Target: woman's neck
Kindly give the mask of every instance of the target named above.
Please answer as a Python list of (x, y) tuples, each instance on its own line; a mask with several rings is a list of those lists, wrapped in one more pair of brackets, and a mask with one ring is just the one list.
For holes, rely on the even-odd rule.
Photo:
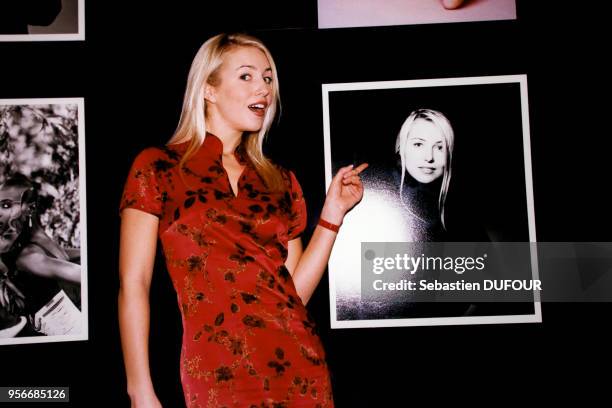
[(441, 177), (429, 183), (422, 183), (413, 178), (410, 174), (406, 172), (403, 186), (402, 187), (402, 201), (407, 205), (420, 217), (429, 222), (439, 219), (439, 198), (442, 181)]
[(207, 120), (207, 131), (215, 135), (222, 142), (223, 146), (223, 156), (233, 156), (234, 152), (241, 142), (242, 138), (243, 132), (235, 130), (230, 128), (226, 125), (221, 124), (211, 118)]

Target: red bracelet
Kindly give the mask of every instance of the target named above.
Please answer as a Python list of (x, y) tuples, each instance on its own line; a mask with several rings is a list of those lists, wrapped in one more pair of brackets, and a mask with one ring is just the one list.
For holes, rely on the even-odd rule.
[(320, 218), (318, 222), (318, 225), (335, 232), (338, 233), (339, 231), (340, 225), (333, 224)]

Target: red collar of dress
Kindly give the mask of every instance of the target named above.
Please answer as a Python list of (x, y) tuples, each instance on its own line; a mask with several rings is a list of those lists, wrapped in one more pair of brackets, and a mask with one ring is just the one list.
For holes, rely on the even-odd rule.
[[(210, 158), (218, 160), (222, 160), (223, 148), (223, 142), (218, 137), (211, 133), (207, 132), (202, 145), (196, 154), (199, 155), (203, 155)], [(249, 164), (248, 156), (244, 144), (244, 140), (235, 148), (234, 154), (239, 163), (244, 164)], [(186, 150), (190, 142), (188, 141), (176, 145), (183, 151)]]

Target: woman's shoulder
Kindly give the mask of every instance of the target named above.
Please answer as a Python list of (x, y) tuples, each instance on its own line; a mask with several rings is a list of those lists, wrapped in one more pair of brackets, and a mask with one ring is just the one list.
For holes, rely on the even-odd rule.
[(161, 159), (180, 160), (182, 153), (184, 153), (185, 147), (183, 144), (170, 144), (168, 145), (162, 145), (148, 146), (144, 148), (137, 153), (136, 158), (153, 159)]
[(163, 145), (161, 146), (149, 146), (144, 148), (137, 153), (133, 161), (134, 167), (143, 168), (151, 167), (157, 171), (166, 171), (178, 164), (182, 156), (183, 152), (182, 146), (172, 145)]
[(278, 163), (271, 160), (270, 161), (270, 162), (275, 169), (276, 169), (287, 186), (291, 185), (294, 179), (297, 181), (297, 178), (294, 171)]
[(283, 179), (287, 180), (291, 180), (291, 176), (295, 177), (295, 172), (292, 170), (286, 167), (280, 165), (274, 164), (277, 169), (283, 178)]

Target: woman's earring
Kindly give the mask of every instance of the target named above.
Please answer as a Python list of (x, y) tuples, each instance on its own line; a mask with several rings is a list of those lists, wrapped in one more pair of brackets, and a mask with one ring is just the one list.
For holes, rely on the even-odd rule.
[(31, 214), (28, 218), (28, 224), (31, 229), (32, 227), (32, 219)]

